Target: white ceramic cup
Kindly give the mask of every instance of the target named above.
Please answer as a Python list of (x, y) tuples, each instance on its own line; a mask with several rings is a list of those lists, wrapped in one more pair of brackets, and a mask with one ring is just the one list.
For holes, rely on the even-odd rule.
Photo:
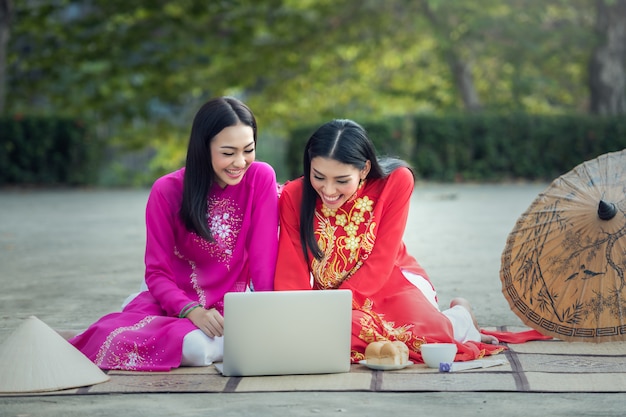
[(450, 363), (454, 362), (454, 359), (457, 352), (457, 345), (453, 343), (427, 343), (420, 346), (422, 357), (427, 366), (431, 368), (439, 368), (440, 363)]

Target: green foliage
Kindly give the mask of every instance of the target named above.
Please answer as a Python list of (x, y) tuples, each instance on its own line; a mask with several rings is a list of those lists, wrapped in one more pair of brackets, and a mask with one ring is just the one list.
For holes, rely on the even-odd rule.
[(599, 117), (572, 115), (483, 114), (467, 116), (462, 115), (439, 117), (418, 115), (415, 119), (415, 151), (412, 158), (418, 174), (425, 179), (447, 181), (498, 181), (514, 179), (541, 180), (550, 180), (570, 170), (576, 165), (605, 153), (626, 148), (626, 119), (617, 117)]
[(285, 157), (285, 162), (288, 172), (288, 179), (293, 179), (303, 175), (303, 151), (308, 140), (319, 126), (320, 125), (310, 125), (308, 126), (302, 126), (291, 130), (289, 134), (288, 147)]
[(582, 0), (542, 2), (527, 0), (504, 2), (496, 0), (407, 1), (403, 0), (375, 1), (349, 0), (297, 2), (292, 0), (154, 1), (119, 1), (64, 0), (52, 2), (17, 2), (8, 53), (8, 87), (7, 108), (9, 112), (63, 112), (75, 117), (100, 119), (117, 128), (132, 126), (140, 120), (167, 119), (173, 124), (181, 124), (184, 115), (212, 95), (240, 94), (269, 126), (281, 128), (310, 123), (313, 118), (348, 117), (359, 119), (427, 111), (447, 112), (460, 109), (462, 104), (448, 64), (452, 52), (472, 65), (477, 90), (485, 107), (518, 111), (568, 111), (579, 108), (586, 98), (585, 79), (586, 58), (592, 43), (592, 5)]
[[(596, 40), (593, 29), (595, 3), (584, 0), (519, 0), (504, 2), (497, 0), (347, 0), (299, 1), (295, 0), (137, 1), (58, 0), (51, 2), (17, 1), (7, 54), (7, 114), (54, 115), (93, 121), (93, 134), (117, 152), (103, 173), (106, 184), (145, 184), (160, 172), (179, 165), (194, 112), (209, 97), (226, 94), (240, 96), (256, 113), (261, 130), (270, 140), (259, 143), (259, 154), (268, 159), (285, 152), (289, 175), (299, 172), (291, 143), (283, 138), (292, 135), (307, 138), (315, 121), (342, 118), (382, 123), (388, 131), (372, 135), (390, 138), (377, 144), (380, 151), (411, 159), (429, 176), (448, 179), (488, 177), (487, 171), (496, 170), (492, 175), (530, 176), (536, 169), (532, 162), (545, 157), (529, 143), (504, 143), (501, 138), (520, 132), (546, 134), (553, 128), (547, 123), (531, 127), (520, 114), (568, 114), (585, 112), (588, 100), (587, 61)], [(441, 115), (464, 110), (462, 96), (453, 70), (455, 59), (467, 64), (480, 103), (486, 111), (510, 112), (509, 125), (482, 116), (471, 123), (443, 125), (440, 132), (428, 125), (428, 135), (413, 142), (412, 125), (406, 121), (415, 114)], [(135, 165), (133, 155), (153, 155), (155, 161)], [(430, 139), (430, 135), (442, 138), (454, 135), (460, 145)], [(546, 163), (554, 163), (565, 157), (552, 150)], [(536, 158), (511, 158), (520, 149)], [(576, 131), (571, 141), (583, 134)]]
[(53, 184), (80, 185), (93, 184), (97, 178), (101, 148), (79, 120), (48, 117), (27, 117), (17, 116), (13, 118), (0, 118), (0, 185), (28, 185)]

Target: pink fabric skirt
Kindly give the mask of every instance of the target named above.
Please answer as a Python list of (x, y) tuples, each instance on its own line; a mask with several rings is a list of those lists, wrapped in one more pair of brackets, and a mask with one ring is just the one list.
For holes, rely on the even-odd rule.
[(148, 292), (143, 292), (136, 297), (120, 312), (109, 314), (99, 319), (86, 330), (68, 341), (77, 348), (98, 366), (102, 369), (111, 369), (145, 371), (168, 371), (181, 365), (183, 339), (186, 335), (197, 328), (189, 319), (166, 316), (164, 312)]

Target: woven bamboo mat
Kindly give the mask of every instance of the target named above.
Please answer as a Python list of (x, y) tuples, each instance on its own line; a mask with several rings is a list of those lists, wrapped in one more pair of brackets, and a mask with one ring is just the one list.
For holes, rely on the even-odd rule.
[(598, 344), (565, 342), (556, 340), (509, 344), (507, 351), (481, 361), (504, 360), (502, 365), (445, 373), (418, 363), (397, 371), (377, 371), (358, 364), (352, 365), (350, 372), (337, 374), (239, 377), (225, 377), (218, 373), (214, 366), (199, 368), (181, 368), (166, 372), (143, 372), (109, 371), (110, 380), (104, 383), (75, 389), (43, 393), (18, 395), (72, 395), (138, 393), (232, 393), (310, 391), (425, 392), (606, 392), (626, 392), (626, 342), (615, 342)]

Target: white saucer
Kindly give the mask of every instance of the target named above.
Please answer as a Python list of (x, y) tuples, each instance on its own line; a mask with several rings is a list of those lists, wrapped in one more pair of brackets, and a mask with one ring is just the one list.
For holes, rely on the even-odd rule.
[(413, 361), (409, 361), (403, 364), (396, 365), (386, 364), (368, 364), (366, 360), (360, 360), (359, 363), (371, 369), (376, 370), (397, 370), (402, 369), (411, 365), (413, 365)]

